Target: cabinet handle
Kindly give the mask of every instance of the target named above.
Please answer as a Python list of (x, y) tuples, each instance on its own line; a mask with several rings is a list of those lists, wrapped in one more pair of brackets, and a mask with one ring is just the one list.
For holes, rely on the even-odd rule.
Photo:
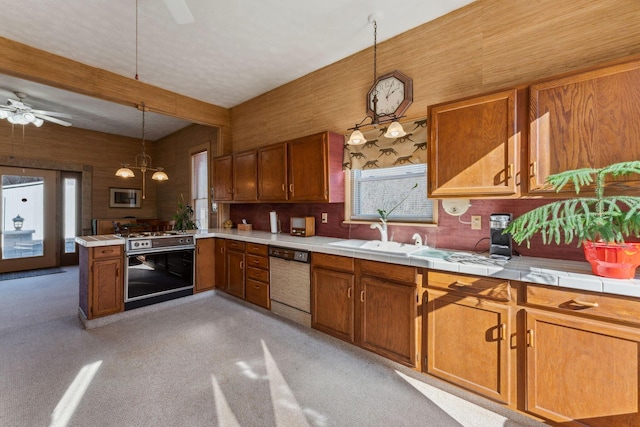
[(470, 283), (465, 283), (457, 281), (456, 281), (452, 283), (453, 286), (460, 287), (469, 287), (474, 286)]
[(507, 324), (503, 323), (499, 326), (499, 340), (501, 340), (501, 341), (506, 339), (506, 325)]
[(600, 305), (596, 302), (592, 302), (584, 301), (576, 299), (574, 299), (570, 301), (570, 304), (574, 304), (587, 307), (597, 307)]
[(527, 331), (527, 346), (533, 348), (534, 346), (535, 340), (534, 331), (530, 329), (528, 330)]
[(531, 163), (531, 176), (534, 177), (537, 175), (537, 162), (535, 161)]
[(363, 289), (360, 294), (360, 301), (363, 302), (364, 302), (365, 292)]
[(513, 178), (514, 168), (513, 162), (508, 165), (508, 174), (507, 178)]
[(224, 252), (225, 248), (223, 247), (220, 248), (220, 253), (223, 254), (224, 254)]
[(352, 298), (352, 288), (350, 287), (349, 286), (347, 294), (349, 300), (350, 299)]
[(286, 187), (284, 183), (282, 185), (282, 191), (285, 192), (286, 191)]
[(257, 285), (256, 285), (253, 287), (257, 290), (260, 290), (260, 287)]
[(260, 264), (260, 260), (256, 259), (253, 259), (253, 263), (256, 264)]
[(239, 267), (242, 271), (244, 268), (244, 261), (240, 261), (240, 267)]
[(289, 190), (292, 194), (293, 192), (293, 184), (289, 184)]
[(114, 252), (113, 250), (102, 250), (101, 253), (104, 254), (108, 254)]

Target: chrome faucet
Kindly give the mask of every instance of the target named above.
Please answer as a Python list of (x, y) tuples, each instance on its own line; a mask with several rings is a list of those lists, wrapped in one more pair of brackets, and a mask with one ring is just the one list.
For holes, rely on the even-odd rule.
[(414, 238), (414, 244), (418, 246), (422, 246), (422, 239), (420, 235), (421, 234), (415, 233), (414, 234), (412, 237), (413, 240)]
[(370, 226), (371, 230), (377, 228), (380, 232), (380, 239), (383, 243), (388, 241), (387, 232), (387, 224), (386, 222), (381, 220), (381, 224), (377, 223), (372, 223)]

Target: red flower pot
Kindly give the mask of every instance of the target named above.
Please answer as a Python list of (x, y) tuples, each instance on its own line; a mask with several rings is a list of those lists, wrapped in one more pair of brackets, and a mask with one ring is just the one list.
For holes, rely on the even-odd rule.
[(619, 244), (613, 243), (584, 241), (583, 244), (585, 256), (587, 260), (591, 265), (593, 273), (598, 276), (621, 279), (634, 279), (636, 267), (640, 264), (640, 243), (621, 243)]

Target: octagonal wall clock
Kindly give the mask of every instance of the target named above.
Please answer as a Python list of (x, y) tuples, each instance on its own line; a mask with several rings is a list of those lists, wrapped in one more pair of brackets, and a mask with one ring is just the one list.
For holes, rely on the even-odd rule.
[(367, 115), (374, 118), (374, 96), (377, 96), (377, 115), (380, 121), (390, 120), (394, 117), (401, 117), (411, 104), (413, 100), (413, 86), (412, 79), (401, 72), (397, 70), (377, 78), (367, 95)]

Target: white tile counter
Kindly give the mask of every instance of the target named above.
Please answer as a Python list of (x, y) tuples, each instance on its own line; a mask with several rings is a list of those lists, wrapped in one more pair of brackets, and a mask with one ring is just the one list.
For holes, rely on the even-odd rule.
[(82, 246), (87, 247), (112, 246), (113, 245), (124, 245), (125, 239), (121, 237), (114, 235), (97, 235), (93, 236), (78, 236), (75, 238), (75, 242)]
[[(514, 256), (510, 261), (502, 261), (494, 265), (484, 265), (453, 262), (436, 258), (390, 255), (360, 249), (354, 250), (328, 244), (346, 239), (316, 236), (310, 237), (297, 237), (282, 233), (274, 234), (263, 231), (239, 231), (235, 229), (210, 229), (194, 231), (195, 238), (216, 237), (269, 245), (277, 245), (291, 248), (377, 261), (421, 267), (438, 270), (484, 276), (488, 276), (539, 284), (636, 297), (640, 297), (640, 280), (637, 275), (635, 279), (627, 280), (606, 278), (594, 275), (588, 262), (560, 260), (534, 257)], [(454, 251), (456, 249), (444, 249)]]

